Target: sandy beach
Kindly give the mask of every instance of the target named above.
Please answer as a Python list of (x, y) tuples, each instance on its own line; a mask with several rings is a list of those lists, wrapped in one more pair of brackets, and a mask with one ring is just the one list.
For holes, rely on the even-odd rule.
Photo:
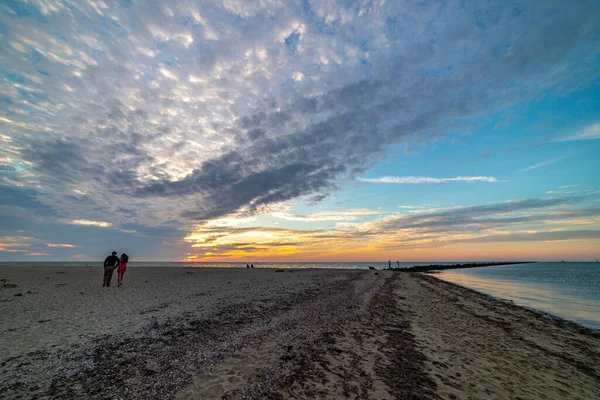
[(600, 398), (600, 337), (573, 324), (559, 322), (423, 274), (365, 270), (296, 270), (189, 268), (133, 268), (126, 274), (124, 287), (101, 288), (102, 268), (5, 268), (0, 268), (0, 389), (3, 398), (179, 399), (320, 398), (391, 399), (413, 398), (452, 399), (583, 399)]

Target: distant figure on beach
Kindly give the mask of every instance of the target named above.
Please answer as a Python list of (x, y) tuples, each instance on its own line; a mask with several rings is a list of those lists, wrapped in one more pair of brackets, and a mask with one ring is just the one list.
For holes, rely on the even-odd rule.
[(106, 258), (104, 264), (104, 274), (103, 287), (110, 287), (110, 282), (115, 268), (119, 266), (120, 262), (119, 257), (116, 256), (117, 252), (113, 251), (111, 255)]
[(399, 261), (396, 261), (397, 265), (398, 269), (399, 267)]
[(250, 265), (248, 264), (247, 263), (246, 268), (250, 268)]
[(254, 266), (255, 265), (251, 264), (250, 268), (254, 268)]
[(391, 268), (391, 260), (388, 261), (389, 267), (390, 270)]
[(129, 260), (129, 256), (127, 254), (123, 253), (120, 258), (120, 262), (118, 268), (117, 267), (118, 279), (118, 286), (122, 286), (123, 276), (127, 269), (127, 264)]

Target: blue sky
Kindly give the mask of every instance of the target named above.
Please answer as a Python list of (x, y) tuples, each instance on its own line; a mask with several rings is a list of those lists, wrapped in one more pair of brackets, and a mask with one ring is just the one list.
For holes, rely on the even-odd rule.
[(600, 247), (600, 84), (600, 5), (594, 1), (497, 2), (371, 1), (188, 1), (171, 3), (150, 1), (38, 1), (3, 1), (0, 12), (0, 261), (98, 260), (114, 249), (131, 254), (133, 260), (370, 260), (595, 259)]

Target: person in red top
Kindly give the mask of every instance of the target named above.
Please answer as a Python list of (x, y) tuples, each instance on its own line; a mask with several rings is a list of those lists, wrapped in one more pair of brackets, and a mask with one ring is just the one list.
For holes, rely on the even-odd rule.
[(129, 256), (127, 254), (123, 253), (120, 258), (120, 262), (117, 269), (118, 277), (118, 286), (121, 286), (122, 284), (124, 273), (126, 272), (127, 268), (127, 264), (129, 260)]

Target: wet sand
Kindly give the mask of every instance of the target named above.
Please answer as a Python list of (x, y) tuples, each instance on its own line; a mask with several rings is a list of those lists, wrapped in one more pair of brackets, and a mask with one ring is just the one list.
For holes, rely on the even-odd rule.
[(102, 270), (90, 268), (0, 268), (0, 316), (0, 392), (4, 398), (178, 399), (313, 398), (351, 398), (370, 399), (421, 398), (445, 399), (512, 398), (585, 399), (600, 398), (600, 338), (585, 330), (557, 322), (426, 275), (386, 271), (342, 270), (288, 270), (279, 273), (272, 269), (133, 268), (126, 274), (124, 287), (101, 288)]

